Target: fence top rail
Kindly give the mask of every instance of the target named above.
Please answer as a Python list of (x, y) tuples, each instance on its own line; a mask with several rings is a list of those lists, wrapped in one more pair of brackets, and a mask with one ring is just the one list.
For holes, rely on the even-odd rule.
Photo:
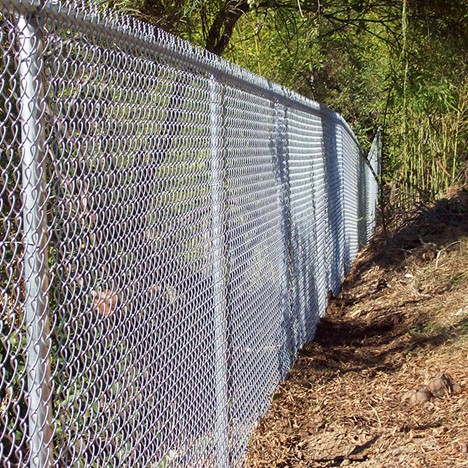
[(43, 13), (58, 20), (63, 24), (76, 24), (95, 34), (111, 34), (125, 40), (126, 44), (147, 48), (159, 57), (164, 57), (178, 64), (190, 67), (197, 71), (213, 77), (220, 82), (263, 97), (275, 102), (309, 113), (337, 121), (350, 135), (363, 153), (362, 149), (354, 133), (346, 121), (341, 115), (322, 104), (318, 103), (274, 82), (270, 81), (203, 49), (147, 23), (130, 16), (86, 0), (76, 0), (66, 3), (59, 0), (0, 0), (0, 8), (12, 13), (27, 16), (38, 16)]

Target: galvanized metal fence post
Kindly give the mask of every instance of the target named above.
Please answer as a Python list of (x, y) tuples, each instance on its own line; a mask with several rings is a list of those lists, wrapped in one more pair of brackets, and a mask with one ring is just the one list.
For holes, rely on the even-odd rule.
[(338, 163), (337, 162), (339, 176), (340, 192), (340, 207), (342, 214), (340, 225), (340, 227), (342, 234), (342, 242), (340, 256), (339, 260), (340, 264), (340, 283), (344, 276), (348, 271), (347, 267), (349, 254), (349, 232), (347, 220), (347, 216), (345, 197), (346, 196), (345, 191), (346, 187), (345, 180), (345, 168), (343, 140), (343, 135), (342, 128), (336, 125), (334, 129), (336, 142), (336, 155)]
[(27, 339), (26, 348), (26, 363), (28, 394), (28, 418), (30, 445), (30, 467), (46, 467), (52, 465), (52, 436), (49, 353), (50, 349), (49, 323), (47, 314), (48, 302), (48, 274), (46, 202), (46, 188), (44, 154), (44, 129), (41, 119), (43, 112), (44, 96), (43, 84), (41, 80), (42, 64), (41, 58), (42, 46), (41, 33), (35, 19), (31, 16), (20, 16), (18, 20), (19, 38), (19, 67), (21, 94), (20, 99), (22, 170), (22, 199), (23, 241), (24, 245), (23, 274), (25, 287), (24, 318)]
[(367, 157), (365, 161), (367, 191), (366, 198), (366, 211), (367, 233), (366, 242), (369, 242), (373, 234), (376, 222), (376, 215), (377, 205), (380, 204), (380, 167), (381, 155), (381, 131), (379, 127), (375, 136)]
[[(286, 140), (287, 130), (286, 125), (287, 119), (285, 107), (276, 100), (274, 104), (275, 122), (275, 149), (277, 177), (279, 188), (279, 199), (282, 217), (281, 222), (284, 250), (282, 270), (284, 271), (284, 288), (282, 292), (281, 303), (283, 316), (284, 338), (285, 339), (284, 346), (285, 350), (284, 355), (288, 356), (288, 362), (282, 363), (288, 370), (295, 357), (295, 348), (291, 306), (290, 301), (290, 253), (291, 249), (290, 202), (288, 168), (286, 149)], [(285, 370), (281, 368), (281, 373)]]
[(224, 468), (229, 466), (227, 395), (227, 344), (226, 321), (226, 299), (224, 241), (224, 212), (223, 161), (221, 137), (222, 127), (222, 109), (221, 86), (214, 76), (210, 76), (210, 157), (212, 176), (212, 233), (213, 259), (214, 316), (215, 334), (215, 363), (216, 415), (215, 428), (217, 459), (217, 467)]
[(376, 152), (376, 157), (374, 163), (372, 167), (374, 174), (373, 189), (372, 198), (373, 196), (374, 207), (372, 223), (372, 230), (374, 231), (376, 223), (377, 206), (380, 206), (382, 218), (384, 215), (383, 206), (384, 208), (383, 192), (381, 192), (381, 189), (383, 182), (381, 169), (382, 165), (382, 131), (381, 127), (378, 127), (376, 137), (375, 135), (377, 151)]

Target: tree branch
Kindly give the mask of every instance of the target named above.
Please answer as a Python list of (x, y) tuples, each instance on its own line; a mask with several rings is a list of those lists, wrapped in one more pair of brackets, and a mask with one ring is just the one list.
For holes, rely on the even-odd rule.
[(226, 4), (221, 9), (214, 20), (209, 30), (206, 41), (206, 49), (218, 55), (222, 55), (228, 45), (233, 33), (236, 23), (243, 15), (249, 11), (249, 5), (248, 0), (227, 0)]

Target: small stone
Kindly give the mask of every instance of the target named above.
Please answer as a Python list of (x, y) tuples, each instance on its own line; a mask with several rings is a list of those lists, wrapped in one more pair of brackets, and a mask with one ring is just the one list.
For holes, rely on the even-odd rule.
[(431, 392), (427, 388), (423, 387), (416, 391), (412, 390), (405, 393), (402, 398), (402, 402), (408, 401), (410, 405), (418, 404), (430, 401), (433, 396)]
[(426, 388), (422, 388), (418, 390), (415, 395), (415, 398), (417, 402), (426, 402), (430, 401), (433, 396), (431, 392), (427, 389)]
[(413, 390), (414, 391), (411, 391), (408, 398), (410, 405), (414, 405), (418, 403), (417, 396), (416, 397), (417, 392)]
[(402, 404), (403, 403), (408, 400), (409, 401), (411, 401), (412, 396), (416, 393), (413, 391), (408, 391), (404, 393), (401, 399)]
[(436, 397), (442, 397), (447, 394), (451, 394), (453, 389), (453, 381), (450, 375), (446, 374), (442, 374), (442, 375), (432, 380), (427, 386), (430, 392)]

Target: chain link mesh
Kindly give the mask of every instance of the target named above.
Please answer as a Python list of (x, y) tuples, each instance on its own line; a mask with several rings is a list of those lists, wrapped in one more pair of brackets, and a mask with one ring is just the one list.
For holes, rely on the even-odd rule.
[(0, 0), (2, 59), (0, 66), (1, 238), (0, 459), (1, 466), (235, 466), (242, 463), (251, 430), (269, 405), (271, 395), (295, 359), (299, 348), (313, 337), (317, 323), (326, 308), (329, 291), (336, 292), (358, 249), (369, 240), (374, 228), (380, 146), (374, 143), (367, 161), (346, 122), (334, 112), (144, 24), (84, 2), (66, 7), (54, 1), (42, 3)]

